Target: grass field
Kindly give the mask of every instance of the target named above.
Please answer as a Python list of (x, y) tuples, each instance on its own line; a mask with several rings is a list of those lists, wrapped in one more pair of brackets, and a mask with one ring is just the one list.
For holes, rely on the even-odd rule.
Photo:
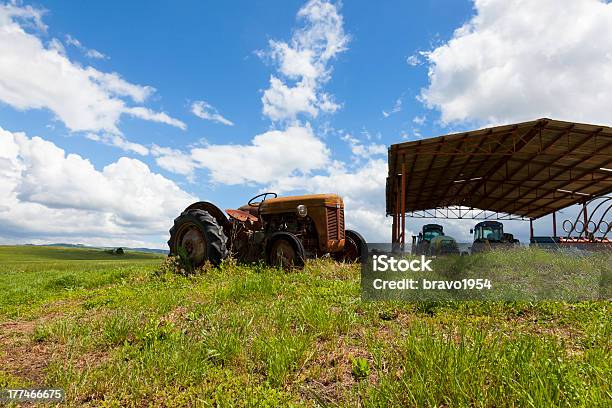
[[(489, 407), (610, 406), (612, 369), (612, 307), (609, 301), (569, 304), (557, 302), (521, 303), (498, 302), (414, 303), (361, 302), (358, 267), (321, 260), (309, 262), (303, 271), (286, 272), (261, 266), (239, 266), (227, 261), (220, 269), (208, 269), (190, 278), (170, 273), (162, 256), (136, 253), (117, 256), (94, 250), (35, 247), (0, 247), (0, 387), (46, 386), (66, 389), (68, 406), (398, 406)], [(477, 255), (492, 265), (516, 264), (516, 260), (561, 274), (568, 266), (611, 270), (612, 259), (608, 256), (578, 258), (532, 250)]]

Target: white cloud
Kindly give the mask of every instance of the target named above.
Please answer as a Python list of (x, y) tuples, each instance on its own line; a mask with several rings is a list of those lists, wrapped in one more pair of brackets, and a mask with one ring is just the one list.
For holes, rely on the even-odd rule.
[(54, 144), (39, 137), (29, 137), (22, 133), (13, 133), (0, 128), (0, 240), (27, 242), (36, 239), (47, 242), (64, 241), (120, 245), (144, 243), (162, 248), (173, 219), (185, 206), (194, 201), (194, 197), (179, 188), (174, 182), (154, 173), (141, 161), (124, 157), (98, 170), (87, 160), (76, 154), (68, 154)]
[(326, 145), (314, 135), (309, 125), (303, 126), (297, 124), (282, 130), (271, 130), (255, 136), (249, 144), (207, 144), (202, 147), (195, 147), (186, 152), (180, 150), (153, 145), (151, 152), (156, 158), (156, 162), (161, 168), (175, 173), (192, 177), (195, 169), (207, 169), (210, 173), (210, 180), (214, 183), (219, 183), (229, 185), (252, 184), (263, 184), (271, 182), (280, 177), (309, 174), (313, 170), (320, 169), (328, 165), (330, 152)]
[(49, 46), (48, 44), (49, 49), (54, 50), (59, 54), (61, 55), (65, 55), (66, 51), (62, 43), (56, 38), (54, 38), (49, 41)]
[(156, 112), (144, 107), (128, 107), (130, 108), (125, 108), (124, 112), (132, 116), (145, 120), (157, 122), (162, 123), (179, 128), (185, 130), (187, 127), (185, 123), (177, 119), (171, 117), (163, 112)]
[(77, 39), (67, 34), (65, 38), (66, 39), (66, 43), (75, 47), (84, 53), (87, 57), (95, 59), (109, 59), (109, 57), (102, 53), (94, 49), (90, 49), (82, 45), (82, 43)]
[(387, 148), (385, 145), (372, 143), (365, 145), (358, 139), (354, 137), (349, 134), (346, 134), (341, 137), (341, 139), (349, 144), (352, 154), (358, 158), (368, 158), (372, 156), (379, 155), (387, 155)]
[(395, 101), (393, 108), (391, 110), (387, 111), (383, 110), (382, 113), (385, 118), (386, 118), (392, 115), (401, 111), (402, 107), (402, 100), (403, 99), (399, 98)]
[(192, 149), (190, 155), (197, 167), (206, 169), (210, 171), (212, 181), (230, 185), (250, 183), (262, 184), (271, 182), (280, 177), (286, 177), (292, 174), (307, 174), (313, 170), (323, 168), (328, 162), (330, 153), (325, 144), (314, 135), (310, 126), (299, 126), (295, 125), (283, 130), (272, 130), (254, 137), (249, 145), (209, 145), (204, 147)]
[(149, 86), (143, 86), (132, 84), (124, 80), (116, 73), (104, 73), (88, 66), (87, 71), (87, 75), (102, 87), (104, 91), (110, 95), (121, 97), (127, 97), (136, 102), (143, 103), (151, 94), (155, 93), (155, 89)]
[(421, 125), (425, 124), (426, 120), (426, 118), (423, 114), (423, 116), (415, 116), (413, 119), (413, 123), (418, 124), (416, 125)]
[(464, 25), (456, 30), (451, 40), (427, 54), (430, 85), (422, 91), (421, 98), (429, 107), (439, 109), (443, 123), (466, 121), (493, 124), (528, 120), (544, 116), (559, 119), (607, 124), (612, 124), (609, 107), (612, 103), (612, 3), (595, 0), (545, 0), (535, 1), (513, 0), (475, 0), (476, 15)]
[(90, 67), (84, 67), (68, 59), (56, 40), (45, 46), (36, 33), (29, 33), (24, 28), (29, 24), (44, 29), (41, 17), (43, 12), (29, 7), (20, 7), (10, 4), (0, 6), (0, 100), (18, 110), (41, 109), (48, 109), (72, 131), (103, 132), (121, 134), (118, 124), (121, 115), (127, 113), (143, 119), (161, 122), (184, 129), (185, 124), (162, 113), (152, 112), (146, 108), (129, 106), (130, 100), (137, 103), (142, 103), (154, 92), (153, 88), (130, 83), (121, 78), (117, 73), (105, 73)]
[(264, 91), (262, 98), (264, 115), (275, 121), (296, 119), (299, 114), (306, 114), (315, 118), (319, 111), (333, 113), (340, 107), (329, 94), (320, 91), (321, 86), (329, 80), (331, 69), (328, 62), (346, 49), (349, 39), (343, 29), (343, 18), (338, 12), (338, 6), (324, 0), (311, 0), (297, 12), (298, 19), (304, 22), (303, 26), (295, 31), (289, 43), (280, 41), (269, 41), (270, 51), (266, 53), (259, 53), (260, 56), (269, 56), (278, 66), (279, 76), (272, 75), (270, 79), (270, 87)]
[(315, 90), (311, 85), (304, 83), (299, 83), (294, 86), (288, 86), (280, 79), (271, 75), (270, 82), (270, 86), (265, 92), (262, 99), (263, 105), (263, 113), (271, 119), (277, 121), (289, 118), (296, 118), (299, 113), (306, 113), (313, 117), (318, 116), (317, 98)]
[(128, 141), (126, 138), (121, 135), (111, 134), (102, 134), (100, 135), (92, 133), (88, 133), (84, 136), (90, 140), (103, 143), (107, 145), (117, 147), (124, 151), (136, 153), (140, 155), (144, 156), (149, 154), (149, 149), (144, 145)]
[(341, 105), (335, 102), (334, 97), (329, 94), (324, 92), (320, 92), (318, 96), (318, 106), (319, 110), (328, 113), (333, 113), (340, 109)]
[(11, 1), (10, 3), (0, 4), (0, 25), (10, 24), (14, 20), (19, 20), (23, 24), (27, 26), (31, 26), (36, 29), (40, 30), (42, 32), (46, 32), (47, 26), (43, 23), (42, 18), (45, 12), (44, 10), (31, 7), (33, 6), (19, 6), (16, 1)]
[(406, 58), (406, 63), (411, 66), (417, 66), (423, 63), (422, 62), (422, 61), (419, 54), (413, 54)]
[(195, 167), (196, 169), (196, 164), (190, 155), (179, 150), (170, 148), (153, 145), (151, 152), (153, 156), (156, 156), (156, 163), (162, 168), (171, 172), (187, 176), (192, 180)]
[(220, 114), (217, 109), (205, 101), (194, 101), (191, 106), (191, 112), (198, 117), (202, 119), (209, 120), (229, 126), (233, 126), (235, 124), (233, 122), (227, 119)]
[(97, 59), (109, 59), (109, 57), (102, 53), (94, 49), (87, 49), (85, 53), (86, 56), (90, 58)]

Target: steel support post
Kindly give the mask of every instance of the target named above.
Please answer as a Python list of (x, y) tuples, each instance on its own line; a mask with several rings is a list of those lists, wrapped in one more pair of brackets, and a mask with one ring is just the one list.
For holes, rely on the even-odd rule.
[(406, 187), (406, 169), (405, 162), (403, 162), (401, 167), (402, 171), (401, 180), (401, 234), (401, 240), (402, 248), (405, 243), (405, 223), (406, 213), (405, 209)]

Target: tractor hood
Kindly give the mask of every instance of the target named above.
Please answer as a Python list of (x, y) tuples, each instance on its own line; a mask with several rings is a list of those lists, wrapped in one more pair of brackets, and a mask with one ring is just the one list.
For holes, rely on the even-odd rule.
[(290, 196), (267, 199), (261, 204), (260, 211), (261, 214), (267, 214), (291, 212), (295, 212), (298, 205), (304, 205), (308, 208), (319, 207), (334, 207), (343, 208), (343, 201), (337, 194), (315, 194), (313, 195)]
[(431, 239), (431, 244), (436, 244), (455, 243), (456, 241), (455, 239), (449, 236), (438, 236)]

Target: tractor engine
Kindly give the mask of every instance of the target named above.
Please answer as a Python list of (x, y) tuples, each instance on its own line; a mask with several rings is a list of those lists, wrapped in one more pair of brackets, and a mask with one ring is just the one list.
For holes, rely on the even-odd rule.
[(317, 254), (319, 249), (317, 232), (314, 221), (309, 216), (301, 217), (294, 213), (290, 213), (286, 214), (273, 214), (262, 217), (265, 224), (265, 234), (271, 234), (280, 231), (290, 232), (301, 240), (306, 251), (311, 255)]
[(314, 195), (294, 196), (268, 199), (262, 202), (259, 211), (259, 215), (264, 225), (266, 235), (280, 231), (285, 231), (294, 234), (301, 240), (305, 250), (311, 255), (317, 255), (342, 251), (345, 243), (344, 204), (340, 197), (334, 194), (318, 194)]

